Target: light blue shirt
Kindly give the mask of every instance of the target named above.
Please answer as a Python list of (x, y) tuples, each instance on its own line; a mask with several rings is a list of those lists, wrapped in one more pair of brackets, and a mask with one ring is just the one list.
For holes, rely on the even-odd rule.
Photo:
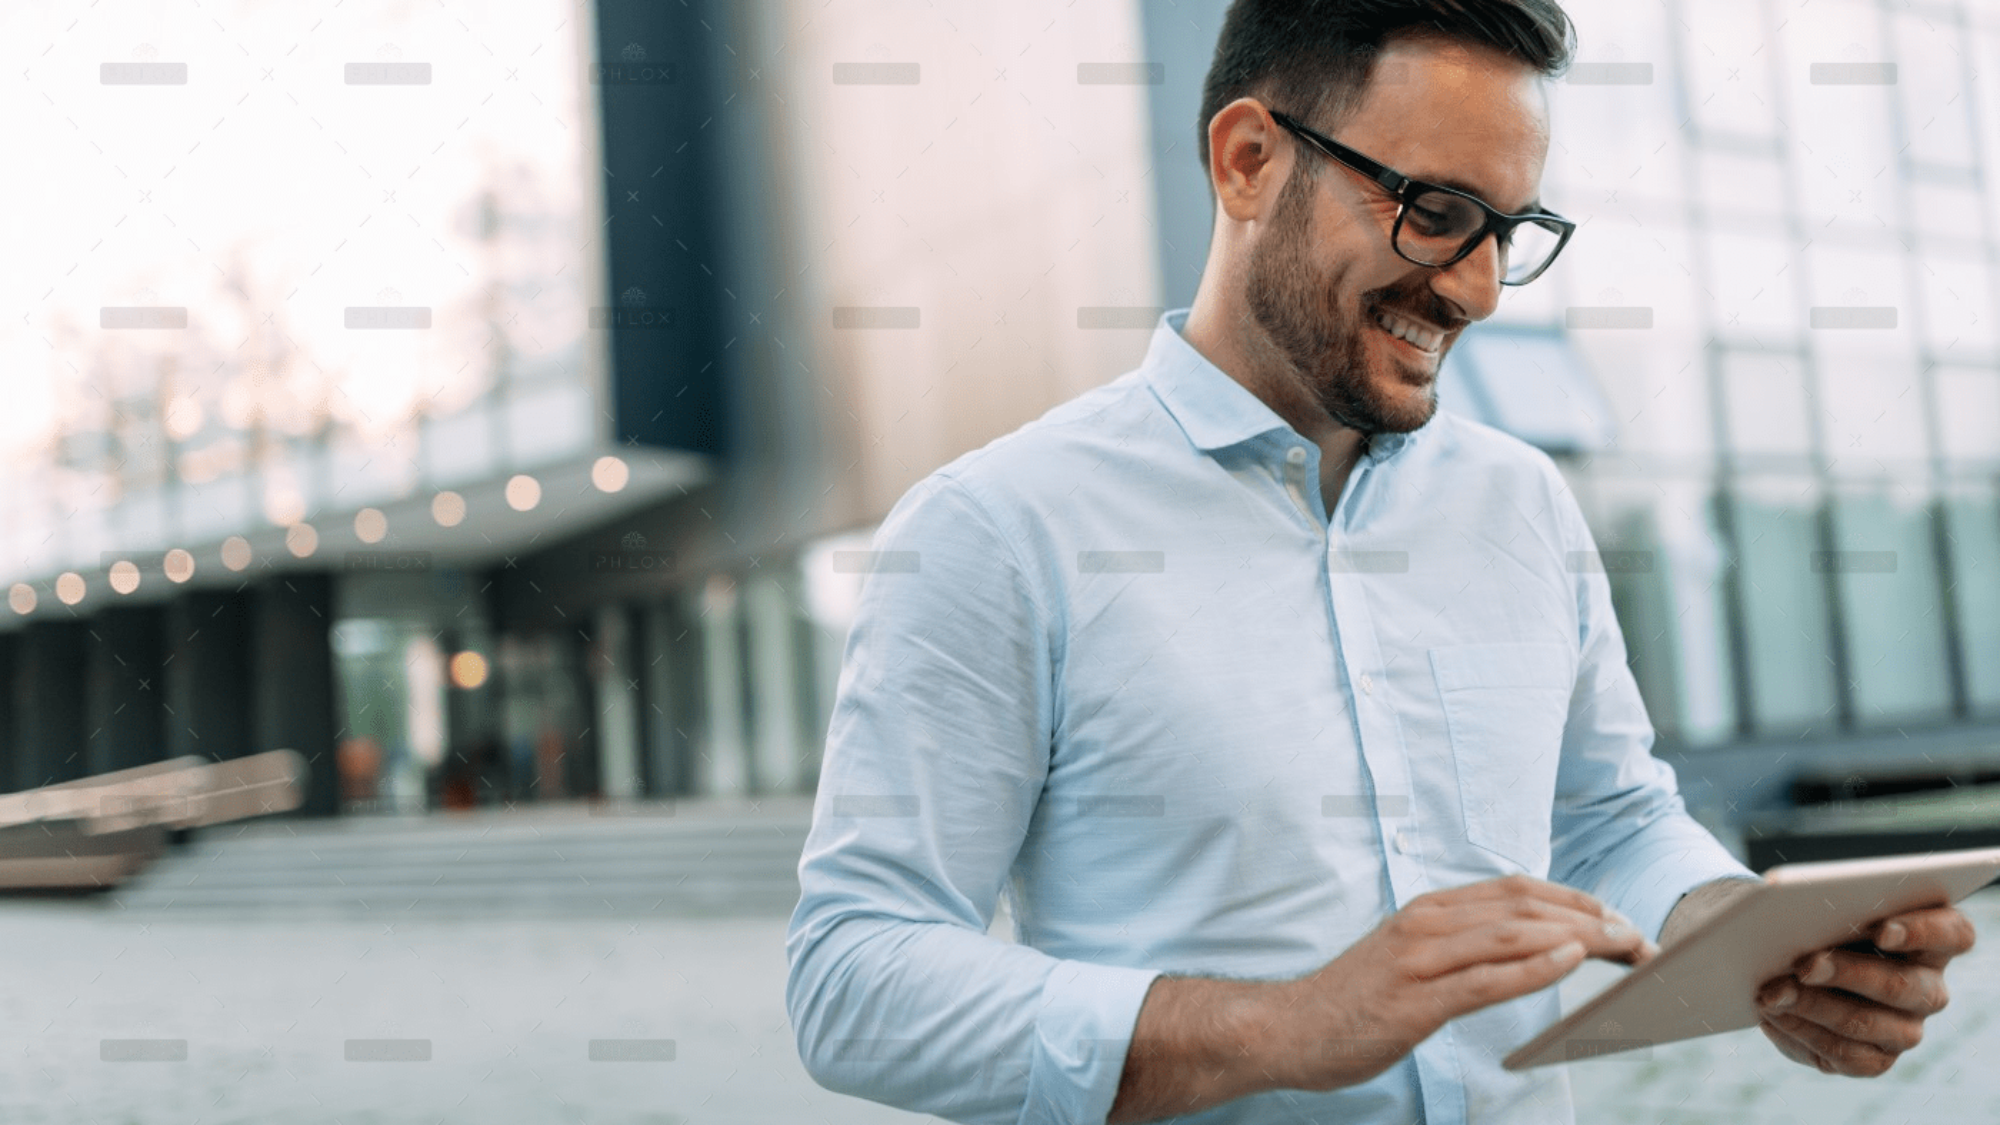
[[(1680, 894), (1713, 878), (1749, 873), (1685, 812), (1636, 689), (1592, 537), (1556, 466), (1532, 446), (1443, 410), (1418, 432), (1376, 437), (1328, 517), (1320, 492), (1320, 450), (1182, 339), (1183, 309), (1165, 315), (1141, 367), (935, 472), (900, 499), (857, 564), (870, 569), (848, 640), (788, 942), (788, 1007), (806, 1067), (825, 1087), (953, 1120), (983, 1123), (1100, 1123), (1110, 1110), (1144, 994), (1159, 973), (1271, 979), (1300, 976), (1334, 958), (1417, 895), (1519, 871), (1595, 893), (1655, 936)], [(1553, 989), (1454, 1020), (1373, 1082), (1330, 1093), (1267, 1091), (1180, 1120), (1204, 1123), (1570, 1122), (1573, 1113), (1563, 1067), (1509, 1074), (1498, 1061), (1560, 1014)], [(1003, 892), (1014, 915), (1018, 944), (987, 934)]]

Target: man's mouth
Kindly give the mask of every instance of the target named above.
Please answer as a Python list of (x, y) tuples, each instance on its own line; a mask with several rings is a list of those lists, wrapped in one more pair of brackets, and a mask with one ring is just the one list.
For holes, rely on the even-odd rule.
[(1445, 336), (1442, 330), (1432, 328), (1378, 307), (1374, 312), (1375, 323), (1386, 333), (1428, 357), (1435, 358), (1440, 352)]

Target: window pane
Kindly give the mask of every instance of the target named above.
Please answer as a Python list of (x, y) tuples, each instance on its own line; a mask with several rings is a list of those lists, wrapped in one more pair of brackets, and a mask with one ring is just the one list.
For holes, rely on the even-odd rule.
[(1963, 49), (1958, 28), (1912, 14), (1893, 17), (1893, 29), (1898, 51), (1897, 87), (1902, 106), (1908, 159), (1920, 163), (1952, 167), (1968, 165), (1972, 159), (1972, 138), (1968, 111), (1971, 95), (1960, 60)]
[(1848, 310), (1890, 308), (1896, 310), (1893, 327), (1841, 327), (1858, 323), (1873, 325), (1879, 323), (1866, 313), (1822, 318), (1813, 329), (1816, 334), (1844, 345), (1857, 341), (1873, 344), (1888, 340), (1905, 347), (1912, 341), (1910, 299), (1905, 287), (1906, 261), (1891, 242), (1882, 253), (1821, 244), (1815, 244), (1805, 262), (1810, 274), (1808, 302), (1812, 307)]
[(1724, 355), (1722, 373), (1731, 446), (1738, 455), (1807, 457), (1811, 452), (1809, 406), (1805, 392), (1801, 359), (1794, 355), (1733, 352)]
[(2000, 500), (1989, 488), (1954, 496), (1947, 502), (1953, 587), (1970, 704), (1974, 711), (2000, 712)]
[(1924, 299), (1926, 344), (1939, 358), (1985, 359), (1991, 356), (1996, 346), (1994, 308), (1987, 264), (1981, 260), (1927, 254), (1919, 271)]
[(1756, 730), (1763, 734), (1793, 733), (1809, 727), (1828, 733), (1837, 723), (1831, 636), (1822, 576), (1814, 573), (1810, 562), (1816, 549), (1817, 490), (1810, 480), (1743, 482), (1732, 504), (1743, 587), (1742, 607)]
[[(1929, 454), (1924, 417), (1924, 398), (1915, 361), (1907, 352), (1882, 343), (1834, 342), (1835, 333), (1817, 333), (1815, 352), (1826, 456), (1833, 474), (1847, 476), (1878, 476), (1886, 466), (1907, 465), (1921, 461)], [(1838, 336), (1871, 336), (1875, 333), (1849, 332)]]
[[(1963, 252), (1969, 247), (1977, 249), (1984, 237), (1982, 201), (1973, 184), (1944, 182), (1925, 177), (1915, 177), (1909, 183), (1914, 227), (1927, 246), (1954, 247)], [(1879, 213), (1886, 217), (1896, 213), (1885, 209)]]
[(1703, 204), (1717, 215), (1735, 217), (1749, 217), (1762, 221), (1773, 221), (1784, 212), (1789, 197), (1785, 189), (1780, 153), (1774, 149), (1769, 155), (1750, 155), (1727, 150), (1700, 152), (1697, 158)]
[(1683, 6), (1687, 100), (1705, 137), (1776, 139), (1776, 120), (1768, 63), (1772, 55), (1766, 23), (1754, 8), (1748, 9), (1738, 0), (1687, 0)]
[[(1881, 41), (1879, 15), (1873, 3), (1831, 3), (1815, 0), (1808, 16), (1798, 12), (1784, 12), (1782, 38), (1787, 60), (1783, 77), (1789, 101), (1787, 135), (1799, 174), (1798, 183), (1814, 231), (1829, 234), (1884, 232), (1897, 214), (1898, 177), (1894, 173), (1895, 87), (1834, 81), (1842, 68), (1893, 62)], [(1814, 68), (1823, 68), (1816, 82)]]
[(1912, 720), (1949, 718), (1951, 694), (1930, 508), (1913, 487), (1838, 496), (1833, 511), (1838, 546), (1829, 563), (1842, 598), (1857, 726), (1879, 726)]
[(1754, 236), (1734, 231), (1709, 231), (1703, 235), (1708, 256), (1708, 292), (1712, 294), (1714, 319), (1725, 335), (1733, 336), (1780, 331), (1788, 335), (1799, 328), (1800, 306), (1795, 281), (1805, 264), (1790, 244), (1775, 238)]
[(2000, 459), (2000, 373), (1988, 367), (1939, 366), (1933, 373), (1937, 388), (1942, 445), (1945, 456), (1955, 461), (1979, 463)]

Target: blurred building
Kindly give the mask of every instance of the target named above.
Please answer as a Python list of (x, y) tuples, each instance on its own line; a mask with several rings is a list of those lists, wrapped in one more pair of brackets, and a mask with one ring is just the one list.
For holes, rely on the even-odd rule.
[[(40, 304), (46, 426), (12, 435), (0, 508), (0, 584), (12, 585), (0, 633), (0, 782), (17, 788), (182, 752), (229, 756), (286, 745), (314, 758), (319, 810), (810, 790), (868, 533), (905, 489), (936, 467), (1135, 365), (1160, 312), (1191, 300), (1211, 230), (1194, 116), (1225, 1), (986, 5), (525, 0), (464, 35), (411, 14), (355, 14), (280, 79), (291, 102), (231, 133), (231, 64), (195, 55), (174, 84), (172, 47), (102, 69), (61, 108), (171, 198), (76, 200), (111, 241)], [(1643, 692), (1692, 800), (1716, 816), (1774, 795), (1795, 776), (2000, 770), (2000, 183), (2000, 93), (1973, 78), (2000, 63), (2000, 14), (1976, 3), (1574, 0), (1580, 61), (1553, 89), (1556, 133), (1543, 198), (1583, 225), (1558, 266), (1461, 343), (1441, 384), (1445, 403), (1550, 450), (1592, 516)], [(286, 179), (319, 181), (321, 205), (272, 218), (197, 209), (193, 193), (267, 170), (255, 149), (283, 129)], [(101, 66), (85, 46), (46, 65)]]

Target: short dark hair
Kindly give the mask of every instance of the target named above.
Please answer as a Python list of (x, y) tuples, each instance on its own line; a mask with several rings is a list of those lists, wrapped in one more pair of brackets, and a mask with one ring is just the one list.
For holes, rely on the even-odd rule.
[(1256, 96), (1295, 116), (1311, 120), (1344, 119), (1365, 86), (1385, 41), (1400, 33), (1432, 34), (1495, 48), (1552, 77), (1568, 66), (1574, 45), (1574, 28), (1557, 0), (1234, 0), (1226, 13), (1211, 66), (1204, 83), (1197, 133), (1204, 177), (1210, 162), (1208, 127), (1217, 112), (1242, 96)]

